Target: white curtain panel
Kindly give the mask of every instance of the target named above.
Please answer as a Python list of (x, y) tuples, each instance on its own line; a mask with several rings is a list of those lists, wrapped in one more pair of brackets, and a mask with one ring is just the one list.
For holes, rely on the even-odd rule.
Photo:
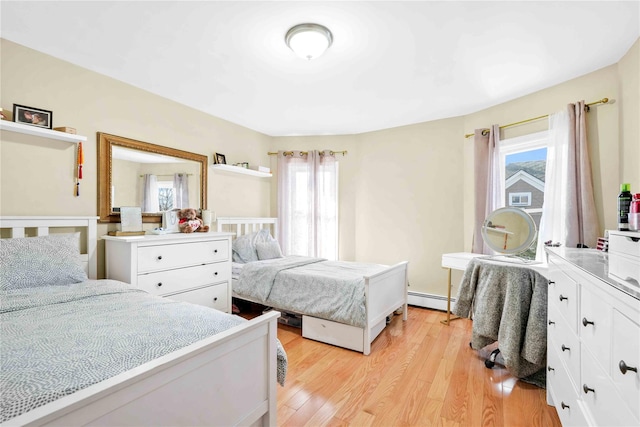
[(500, 171), (499, 148), (499, 125), (492, 125), (487, 135), (482, 128), (475, 130), (474, 139), (474, 159), (475, 207), (474, 232), (472, 246), (472, 253), (491, 254), (494, 252), (484, 243), (481, 231), (485, 218), (492, 212), (503, 205), (504, 181), (504, 171)]
[(544, 242), (550, 241), (574, 248), (581, 244), (595, 249), (598, 228), (593, 195), (592, 177), (586, 138), (586, 122), (584, 110), (584, 101), (574, 104), (569, 104), (567, 109), (549, 116), (549, 141), (547, 151), (544, 198), (537, 250), (537, 259), (541, 260), (544, 253)]
[(314, 150), (303, 154), (299, 151), (279, 151), (278, 156), (278, 216), (279, 220), (278, 239), (285, 255), (299, 255), (321, 257), (333, 260), (338, 259), (338, 246), (337, 242), (338, 230), (337, 220), (338, 206), (338, 163), (330, 151), (320, 152)]
[(189, 202), (189, 195), (188, 174), (184, 173), (175, 173), (173, 183), (175, 197), (175, 201), (174, 208), (181, 209), (190, 207)]
[(155, 175), (149, 174), (145, 174), (143, 177), (143, 193), (142, 208), (142, 212), (160, 212), (159, 204), (157, 178)]

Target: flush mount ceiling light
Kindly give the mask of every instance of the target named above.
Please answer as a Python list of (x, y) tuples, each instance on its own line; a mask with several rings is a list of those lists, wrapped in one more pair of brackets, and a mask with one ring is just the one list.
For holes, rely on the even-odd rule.
[(300, 57), (310, 60), (322, 55), (327, 48), (331, 46), (333, 39), (332, 34), (328, 28), (318, 24), (309, 23), (305, 23), (294, 26), (286, 33), (285, 40), (288, 47)]

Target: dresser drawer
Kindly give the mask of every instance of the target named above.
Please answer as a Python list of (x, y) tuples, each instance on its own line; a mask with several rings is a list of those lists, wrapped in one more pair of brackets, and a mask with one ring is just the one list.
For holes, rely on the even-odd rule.
[(547, 390), (555, 407), (563, 426), (586, 426), (587, 424), (581, 407), (578, 403), (578, 394), (573, 382), (569, 378), (557, 352), (550, 349), (548, 353), (547, 384)]
[(563, 334), (560, 340), (556, 342), (556, 337), (552, 336), (551, 335), (548, 341), (549, 349), (547, 353), (548, 354), (552, 351), (556, 352), (559, 359), (567, 370), (568, 374), (572, 381), (573, 387), (577, 390), (580, 380), (580, 345), (577, 337), (572, 334)]
[(625, 232), (609, 231), (609, 252), (612, 253), (623, 254), (635, 258), (636, 260), (640, 260), (640, 233)]
[[(616, 310), (613, 310), (613, 319), (612, 354), (610, 368), (610, 373), (612, 380), (620, 395), (636, 418), (640, 421), (640, 325), (622, 314)], [(627, 369), (623, 375), (626, 367), (636, 368), (636, 372)]]
[(621, 399), (608, 375), (599, 365), (595, 360), (589, 351), (582, 351), (581, 357), (582, 367), (581, 371), (582, 375), (582, 380), (580, 385), (580, 389), (582, 393), (581, 398), (594, 421), (596, 425), (607, 426), (625, 426), (638, 425), (638, 422), (626, 406), (620, 404)]
[(222, 311), (228, 312), (229, 308), (227, 295), (228, 289), (227, 283), (201, 288), (167, 296), (168, 299), (206, 306)]
[(594, 355), (604, 369), (609, 370), (610, 353), (611, 347), (611, 326), (612, 310), (611, 306), (595, 293), (589, 290), (588, 286), (582, 286), (581, 291), (579, 330), (579, 335), (582, 342)]
[(138, 287), (150, 293), (157, 295), (166, 295), (182, 291), (188, 289), (221, 282), (226, 281), (230, 279), (230, 270), (228, 261), (179, 269), (143, 274), (138, 277)]
[(565, 318), (569, 326), (574, 333), (577, 333), (578, 294), (578, 284), (561, 271), (554, 269), (548, 289), (548, 295), (549, 307), (555, 307), (560, 314)]
[(143, 273), (164, 270), (209, 263), (219, 261), (224, 261), (229, 259), (229, 252), (228, 241), (224, 240), (212, 241), (181, 243), (168, 245), (146, 246), (138, 248), (138, 262), (137, 260), (138, 273)]

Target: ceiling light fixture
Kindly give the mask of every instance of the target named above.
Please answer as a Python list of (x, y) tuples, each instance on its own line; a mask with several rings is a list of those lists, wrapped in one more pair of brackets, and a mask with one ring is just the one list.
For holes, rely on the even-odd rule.
[(326, 49), (331, 46), (333, 39), (332, 34), (328, 28), (318, 24), (308, 23), (304, 23), (295, 26), (288, 30), (285, 37), (285, 41), (288, 47), (299, 56), (308, 60), (314, 59), (323, 54)]

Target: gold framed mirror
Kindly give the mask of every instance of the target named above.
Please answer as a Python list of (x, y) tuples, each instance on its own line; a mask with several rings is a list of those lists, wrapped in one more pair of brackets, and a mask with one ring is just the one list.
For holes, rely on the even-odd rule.
[[(174, 182), (175, 174), (179, 173), (188, 184), (183, 197), (189, 201), (187, 207), (207, 209), (207, 174), (208, 156), (105, 133), (98, 131), (98, 210), (100, 223), (120, 223), (119, 206), (144, 206), (142, 193), (144, 180), (152, 175), (156, 181), (159, 177), (166, 182)], [(142, 217), (144, 223), (162, 223), (162, 211), (170, 209), (174, 204), (170, 201), (165, 201), (148, 211), (143, 210)], [(173, 187), (168, 184), (163, 186), (161, 183), (160, 188)]]

